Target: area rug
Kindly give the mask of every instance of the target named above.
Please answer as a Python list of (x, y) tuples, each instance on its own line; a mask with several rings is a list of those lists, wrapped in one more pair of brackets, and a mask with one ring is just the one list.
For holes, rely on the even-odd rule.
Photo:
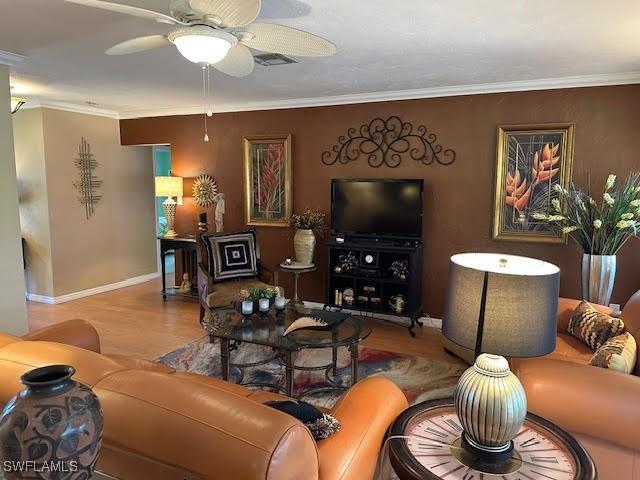
[[(371, 376), (383, 376), (390, 379), (403, 390), (411, 404), (433, 399), (445, 398), (453, 395), (455, 385), (465, 366), (453, 359), (449, 362), (439, 359), (432, 359), (401, 354), (361, 347), (359, 351), (359, 379)], [(184, 371), (221, 378), (220, 346), (218, 341), (212, 345), (207, 337), (203, 337), (162, 356), (155, 360), (179, 371)], [(276, 359), (265, 364), (244, 369), (243, 383), (264, 383), (275, 384), (283, 387), (285, 382), (283, 365)], [(273, 357), (273, 351), (266, 347), (250, 344), (242, 344), (231, 355), (231, 362), (244, 364), (256, 362)], [(295, 394), (328, 385), (323, 371), (295, 371), (294, 388)], [(305, 349), (295, 355), (295, 366), (316, 366), (331, 363), (331, 349)], [(342, 386), (349, 386), (351, 370), (349, 353), (342, 347), (338, 352), (338, 356), (336, 382)], [(331, 407), (339, 396), (339, 392), (324, 392), (303, 396), (304, 400), (319, 406)], [(242, 374), (240, 369), (232, 366), (230, 381), (238, 382)]]

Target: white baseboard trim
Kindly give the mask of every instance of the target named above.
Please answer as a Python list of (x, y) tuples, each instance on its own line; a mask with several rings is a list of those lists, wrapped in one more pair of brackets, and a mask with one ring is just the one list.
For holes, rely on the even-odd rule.
[(27, 300), (47, 304), (56, 304), (63, 303), (89, 296), (95, 295), (122, 288), (146, 282), (161, 277), (159, 272), (143, 275), (126, 279), (122, 281), (111, 284), (96, 287), (89, 289), (54, 297), (40, 295), (29, 293), (27, 293)]
[[(354, 314), (359, 314), (365, 316), (369, 316), (373, 318), (379, 318), (408, 327), (410, 324), (410, 320), (406, 317), (402, 317), (386, 314), (360, 311), (356, 309), (343, 309), (342, 311), (348, 312)], [(433, 318), (427, 315), (425, 315), (419, 318), (425, 326), (440, 329), (442, 328), (442, 320), (437, 318)], [(305, 306), (321, 309), (324, 307), (324, 303), (304, 301)]]

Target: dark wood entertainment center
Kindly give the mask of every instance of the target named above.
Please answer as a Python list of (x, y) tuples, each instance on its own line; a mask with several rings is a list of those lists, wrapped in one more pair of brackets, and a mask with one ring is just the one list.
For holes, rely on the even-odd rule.
[[(422, 242), (418, 241), (349, 241), (341, 242), (334, 240), (327, 243), (327, 275), (325, 308), (343, 308), (374, 313), (393, 315), (410, 319), (409, 333), (415, 337), (415, 325), (423, 326), (419, 319), (424, 312), (421, 299), (423, 268)], [(390, 270), (393, 262), (406, 263), (406, 275), (397, 276)], [(397, 312), (390, 303), (401, 295), (405, 306), (403, 311)], [(353, 298), (344, 295), (350, 288), (353, 292)]]

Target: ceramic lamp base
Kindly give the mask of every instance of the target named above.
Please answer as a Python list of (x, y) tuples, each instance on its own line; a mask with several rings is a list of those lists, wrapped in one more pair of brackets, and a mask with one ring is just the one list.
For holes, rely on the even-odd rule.
[(167, 222), (167, 231), (164, 236), (168, 238), (176, 237), (177, 235), (174, 229), (176, 209), (177, 203), (172, 197), (168, 197), (163, 203), (163, 209)]
[(470, 453), (497, 460), (510, 458), (513, 447), (512, 440), (520, 429), (526, 416), (527, 406), (525, 392), (519, 380), (510, 370), (506, 358), (497, 355), (483, 354), (476, 359), (475, 364), (464, 372), (458, 383), (455, 394), (455, 401), (457, 413), (464, 431), (462, 444)]

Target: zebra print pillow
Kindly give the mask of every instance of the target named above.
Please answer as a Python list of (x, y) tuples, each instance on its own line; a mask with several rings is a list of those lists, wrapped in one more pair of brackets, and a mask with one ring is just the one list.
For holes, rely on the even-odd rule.
[(591, 347), (594, 351), (599, 349), (606, 341), (613, 337), (621, 334), (624, 330), (624, 323), (620, 319), (609, 316), (596, 310), (592, 305), (583, 300), (576, 308), (568, 325), (567, 332)]

